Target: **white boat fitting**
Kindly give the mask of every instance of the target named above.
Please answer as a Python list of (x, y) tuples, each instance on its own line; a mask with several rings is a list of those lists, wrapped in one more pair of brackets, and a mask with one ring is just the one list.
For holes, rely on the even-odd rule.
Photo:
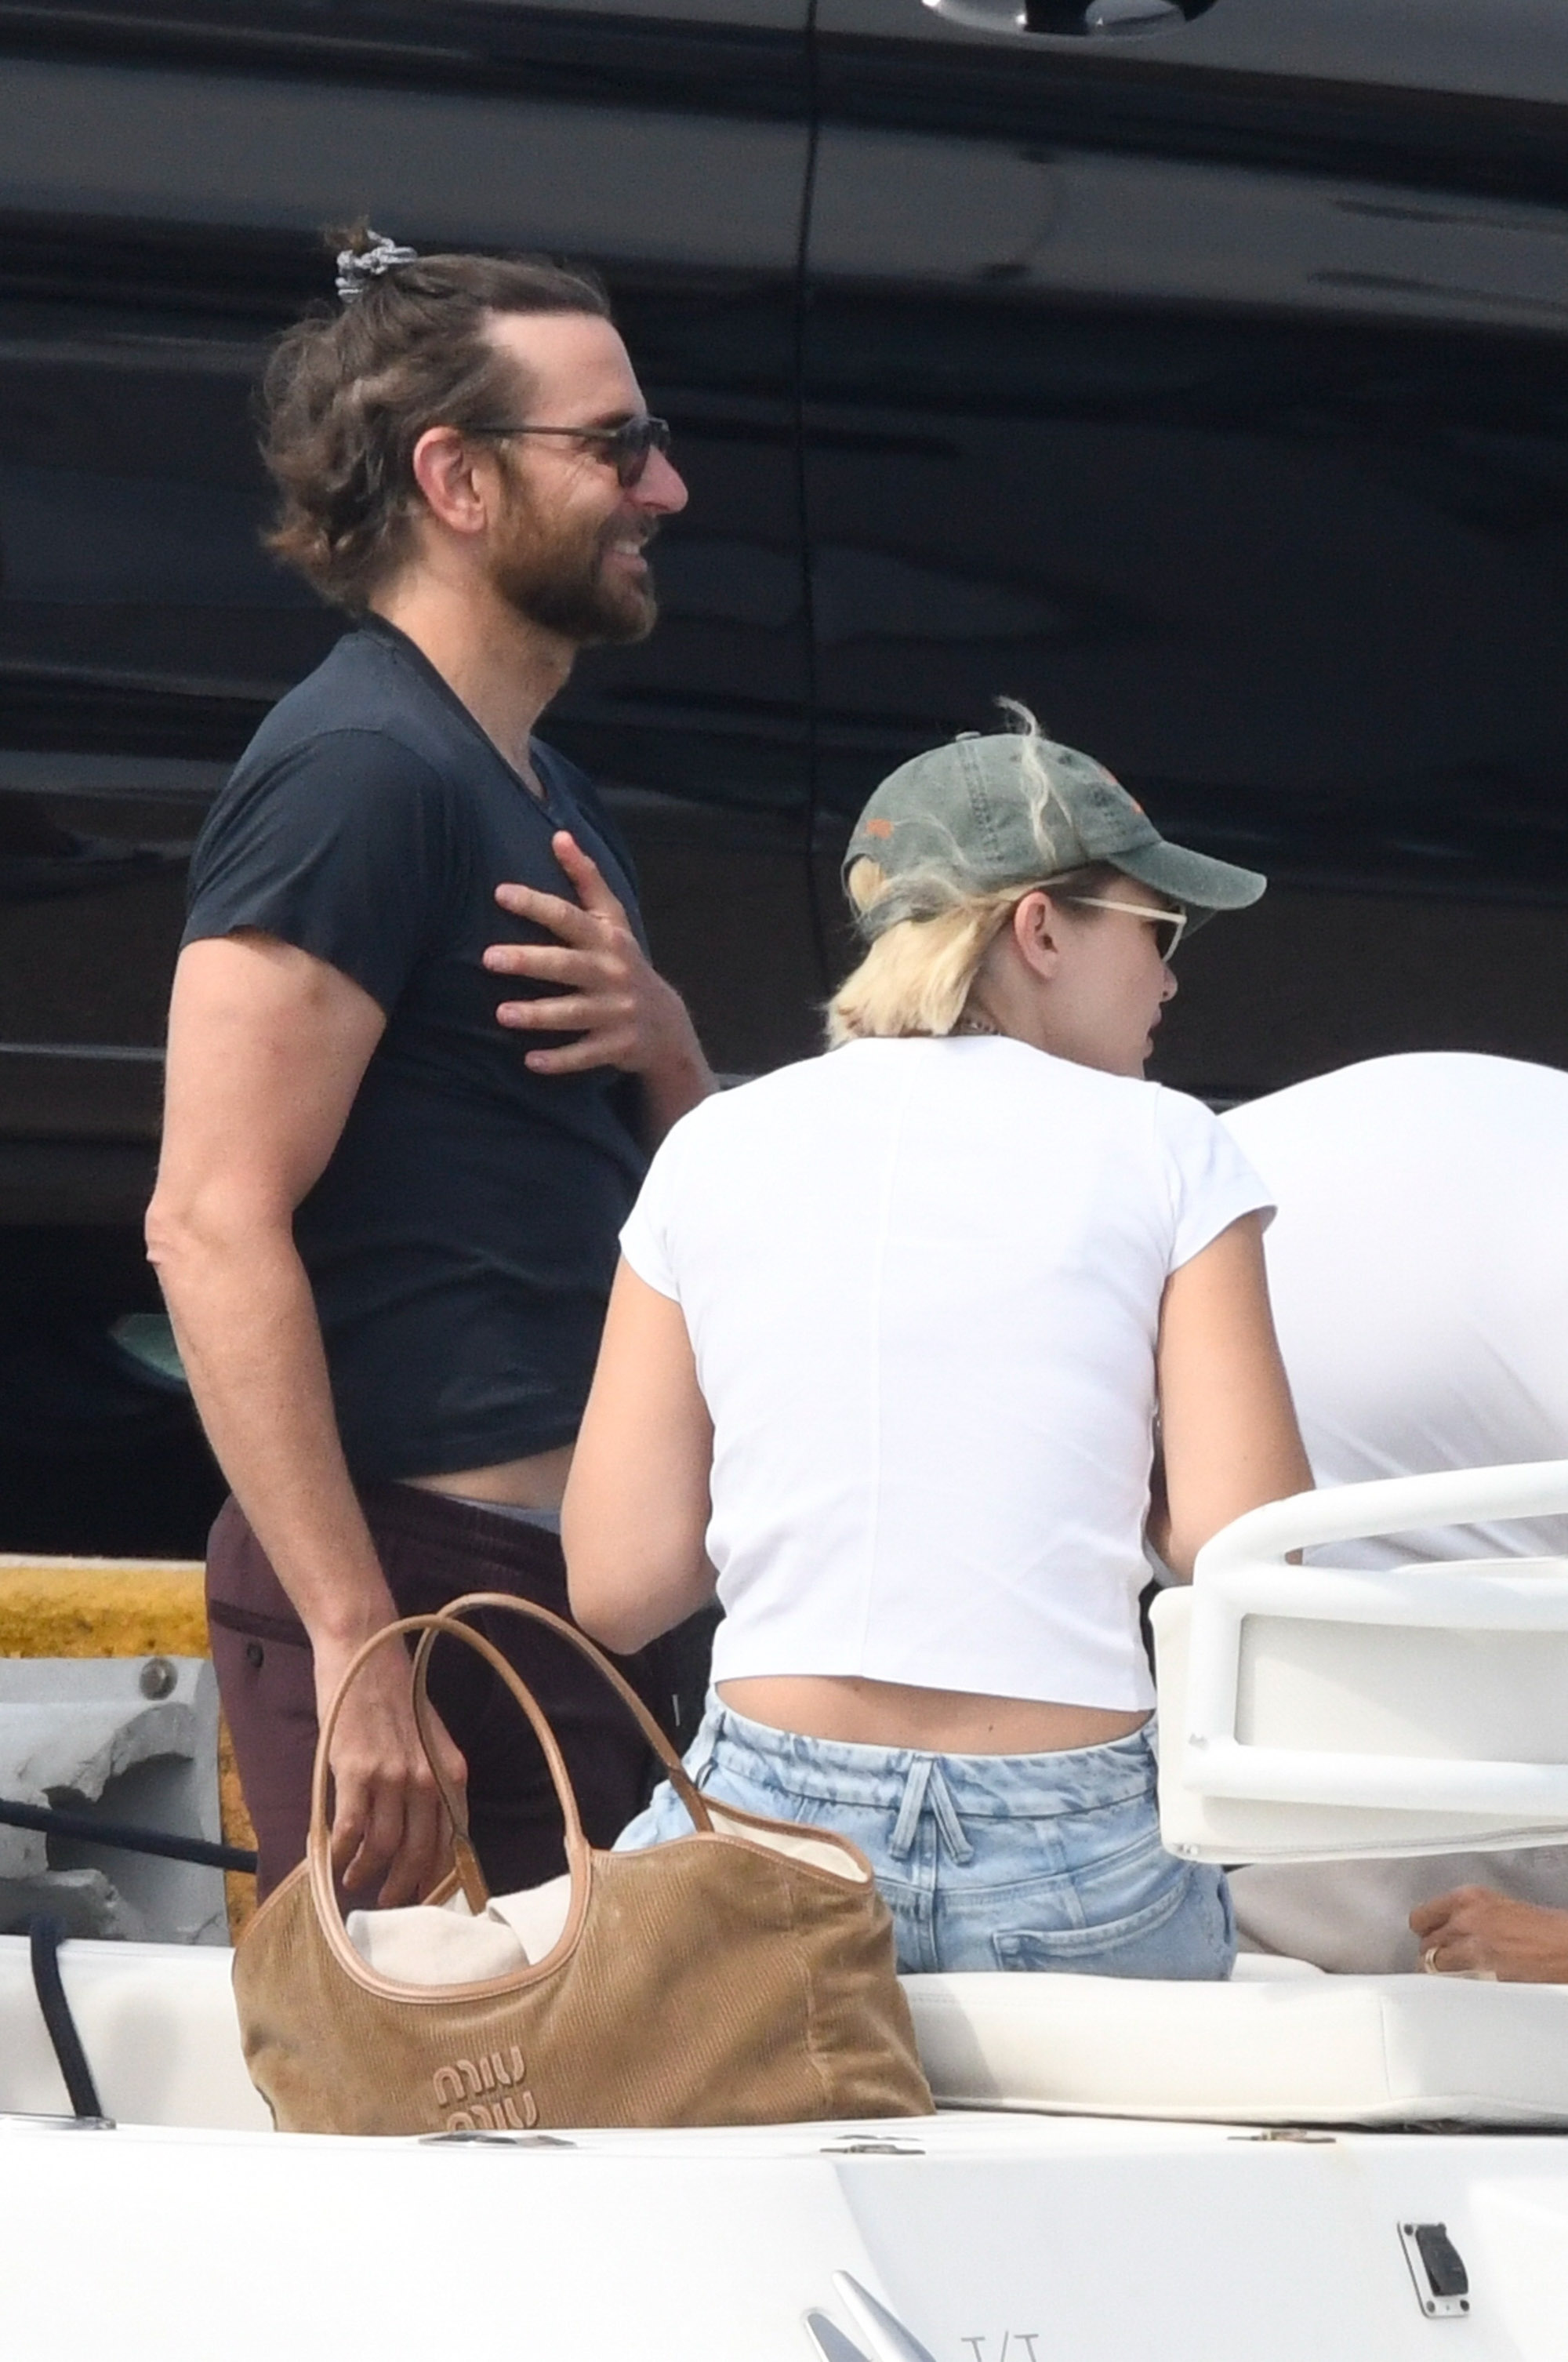
[(214, 1842), (222, 1839), (217, 1765), (219, 1703), (212, 1662), (204, 1658), (141, 1657), (0, 1658), (0, 1794), (7, 1803), (41, 1807), (68, 1797), (84, 1828), (80, 1839), (50, 1845), (41, 1833), (0, 1826), (0, 1925), (20, 1925), (33, 1913), (54, 1914), (72, 1935), (223, 1945), (228, 1937), (221, 1871), (94, 1845), (90, 1827), (94, 1820), (116, 1821)]
[[(576, 2127), (402, 2141), (274, 2135), (246, 2074), (221, 1950), (82, 1941), (62, 1953), (63, 1980), (111, 2126), (73, 2124), (34, 1995), (24, 1939), (0, 1938), (0, 2320), (16, 2354), (169, 2362), (373, 2351), (381, 2362), (421, 2361), (474, 2341), (539, 2362), (1568, 2362), (1568, 1990), (1419, 1977), (1330, 1977), (1298, 1964), (1247, 1960), (1223, 1987), (1024, 1975), (911, 1978), (908, 1986), (939, 2114), (894, 2123), (645, 2133)], [(1513, 1562), (1372, 1575), (1286, 1563), (1290, 1551), (1377, 1530), (1568, 1510), (1568, 1464), (1349, 1488), (1257, 1511), (1209, 1546), (1192, 1590), (1156, 1607), (1165, 1741), (1161, 1807), (1170, 1844), (1200, 1859), (1300, 1858), (1557, 1841), (1568, 1818), (1568, 1748), (1550, 1705), (1568, 1670), (1568, 1562)]]

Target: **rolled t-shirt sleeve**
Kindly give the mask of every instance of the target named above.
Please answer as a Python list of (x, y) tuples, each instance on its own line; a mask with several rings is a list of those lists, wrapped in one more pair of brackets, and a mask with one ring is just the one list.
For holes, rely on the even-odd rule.
[(294, 945), (342, 971), (390, 1012), (436, 929), (452, 885), (452, 836), (443, 780), (415, 753), (374, 730), (347, 730), (323, 734), (232, 785), (219, 800), (195, 848), (182, 944), (253, 929)]
[(1200, 1101), (1161, 1089), (1155, 1128), (1165, 1160), (1173, 1220), (1170, 1270), (1176, 1270), (1197, 1255), (1234, 1221), (1250, 1212), (1262, 1212), (1266, 1225), (1275, 1210), (1271, 1194), (1245, 1157), (1232, 1135)]

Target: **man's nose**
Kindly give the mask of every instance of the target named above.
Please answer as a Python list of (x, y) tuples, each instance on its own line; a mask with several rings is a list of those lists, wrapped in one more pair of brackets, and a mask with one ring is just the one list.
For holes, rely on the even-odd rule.
[(639, 507), (657, 514), (679, 513), (688, 503), (689, 492), (684, 480), (667, 456), (656, 450), (649, 453), (644, 471), (633, 490), (633, 497)]
[(1161, 996), (1161, 1006), (1165, 1005), (1175, 997), (1179, 989), (1178, 979), (1168, 964), (1165, 966), (1164, 982)]

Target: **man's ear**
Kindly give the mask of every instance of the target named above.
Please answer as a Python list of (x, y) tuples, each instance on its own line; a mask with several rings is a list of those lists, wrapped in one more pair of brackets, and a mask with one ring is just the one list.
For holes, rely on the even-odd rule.
[(476, 455), (456, 428), (439, 425), (426, 430), (415, 445), (411, 462), (414, 480), (432, 516), (453, 532), (468, 536), (482, 533), (495, 513), (494, 472), (498, 463), (491, 454)]
[(1017, 952), (1031, 972), (1045, 978), (1054, 976), (1060, 960), (1060, 914), (1050, 895), (1037, 889), (1023, 896), (1013, 911), (1010, 928)]

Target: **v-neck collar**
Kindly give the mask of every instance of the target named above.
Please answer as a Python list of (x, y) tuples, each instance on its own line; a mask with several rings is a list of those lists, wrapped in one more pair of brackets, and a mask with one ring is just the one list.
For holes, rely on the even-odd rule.
[(411, 636), (381, 614), (371, 612), (359, 618), (357, 627), (381, 642), (394, 656), (410, 666), (476, 739), (533, 807), (542, 812), (557, 827), (570, 825), (559, 811), (548, 750), (530, 734), (530, 756), (544, 792), (536, 796), (527, 780), (502, 752), (438, 669)]

